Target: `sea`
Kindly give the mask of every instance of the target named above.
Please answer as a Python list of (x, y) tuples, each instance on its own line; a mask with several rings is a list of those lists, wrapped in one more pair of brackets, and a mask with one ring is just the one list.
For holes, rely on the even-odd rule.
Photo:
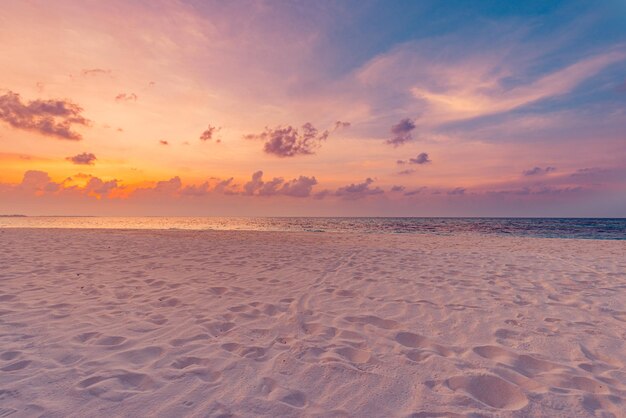
[(59, 217), (37, 216), (0, 216), (0, 228), (74, 228), (97, 229), (146, 229), (169, 230), (236, 230), (335, 233), (421, 234), (444, 235), (474, 234), (487, 235), (546, 238), (622, 240), (626, 240), (626, 218), (483, 218), (395, 217), (192, 217)]

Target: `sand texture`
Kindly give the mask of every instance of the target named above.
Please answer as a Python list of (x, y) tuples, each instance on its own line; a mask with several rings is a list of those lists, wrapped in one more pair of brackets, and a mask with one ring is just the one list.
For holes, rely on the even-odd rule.
[(315, 416), (394, 417), (500, 416), (529, 417), (625, 417), (626, 406), (626, 242), (490, 237), (311, 233), (0, 229), (0, 417), (42, 416), (51, 417)]

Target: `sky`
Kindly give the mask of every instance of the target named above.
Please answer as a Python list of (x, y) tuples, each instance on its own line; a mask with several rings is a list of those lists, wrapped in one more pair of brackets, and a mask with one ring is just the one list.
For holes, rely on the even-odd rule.
[(626, 2), (621, 0), (589, 1), (301, 1), (97, 0), (18, 1), (0, 0), (0, 214), (141, 216), (499, 216), (626, 217)]

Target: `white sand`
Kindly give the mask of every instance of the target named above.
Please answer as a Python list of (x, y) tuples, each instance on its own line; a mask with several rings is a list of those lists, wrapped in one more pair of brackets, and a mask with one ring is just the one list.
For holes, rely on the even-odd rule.
[(123, 231), (0, 229), (0, 417), (172, 416), (408, 416), (423, 417), (460, 416), (626, 416), (626, 242), (540, 239), (244, 232)]

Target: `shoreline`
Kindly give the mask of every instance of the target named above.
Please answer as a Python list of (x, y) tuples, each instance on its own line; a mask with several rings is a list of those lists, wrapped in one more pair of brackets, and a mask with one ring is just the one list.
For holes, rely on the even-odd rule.
[(520, 239), (570, 241), (576, 241), (625, 242), (626, 238), (582, 238), (543, 236), (530, 236), (507, 234), (484, 233), (474, 232), (441, 233), (423, 232), (395, 232), (373, 231), (369, 232), (363, 231), (311, 231), (289, 230), (265, 230), (243, 229), (204, 229), (170, 228), (166, 229), (162, 228), (115, 228), (103, 227), (99, 228), (67, 227), (35, 227), (13, 226), (0, 226), (0, 232), (14, 230), (37, 231), (77, 231), (96, 232), (100, 231), (117, 232), (143, 232), (202, 233), (261, 233), (284, 234), (326, 235), (371, 236), (412, 237), (453, 238), (458, 238), (507, 239)]

